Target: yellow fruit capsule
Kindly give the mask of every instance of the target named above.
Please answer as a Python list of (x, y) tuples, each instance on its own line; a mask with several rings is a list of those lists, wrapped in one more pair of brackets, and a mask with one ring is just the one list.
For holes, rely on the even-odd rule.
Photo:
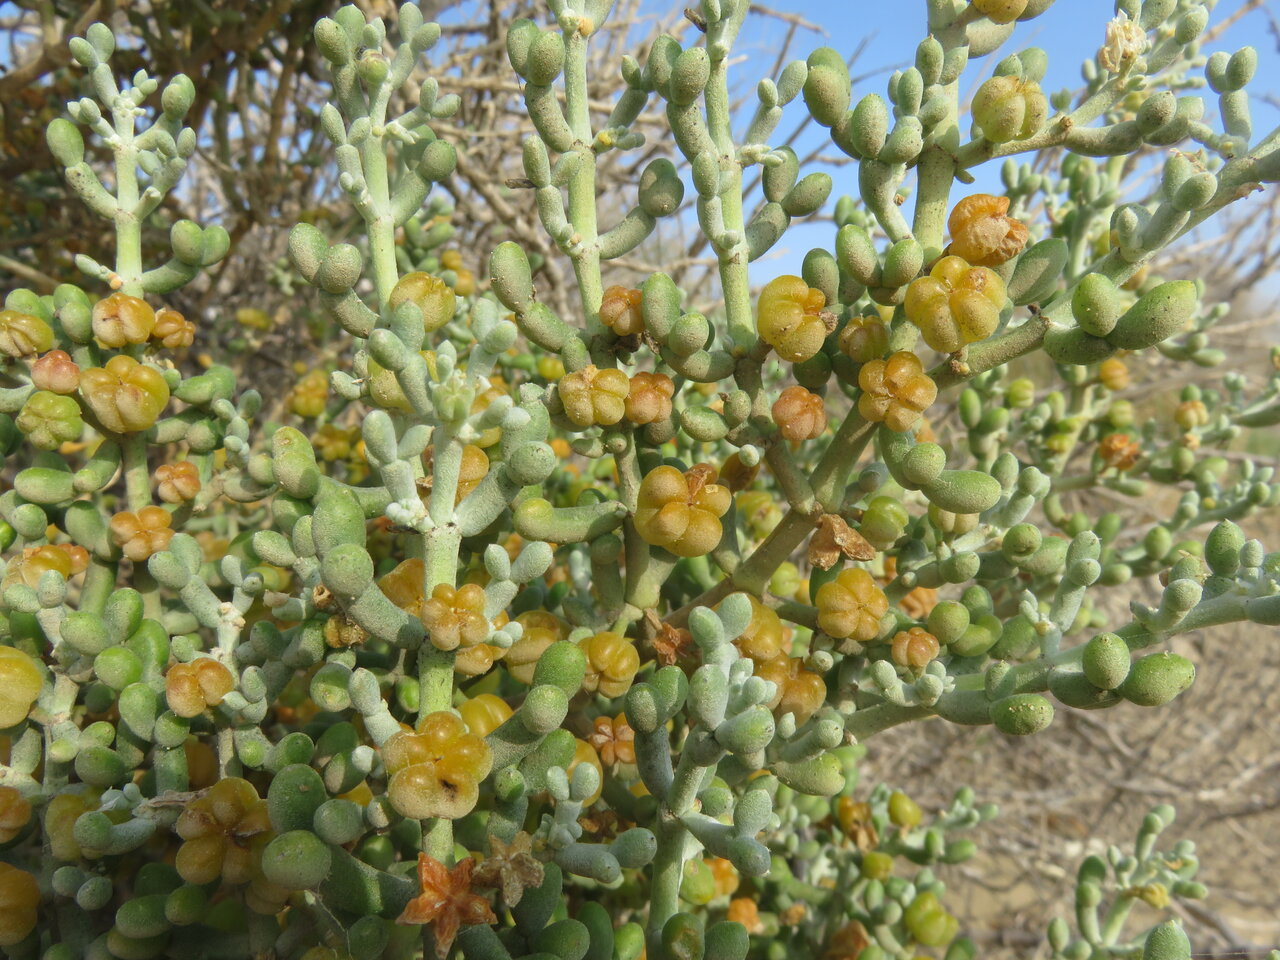
[(461, 718), (447, 711), (439, 711), (426, 715), (419, 723), (415, 732), (406, 731), (394, 734), (382, 745), (383, 762), (391, 778), (388, 785), (388, 796), (393, 807), (403, 816), (419, 819), (434, 817), (456, 819), (469, 813), (477, 802), (480, 782), (489, 774), (492, 764), (492, 752), (483, 738), (469, 731)]
[(939, 260), (928, 276), (917, 278), (908, 287), (904, 307), (908, 319), (920, 329), (926, 344), (942, 353), (953, 353), (966, 344), (983, 340), (994, 332), (1007, 297), (1004, 281), (990, 268), (973, 266), (958, 256), (947, 256)]
[(817, 592), (818, 623), (821, 629), (831, 637), (865, 643), (875, 639), (880, 630), (880, 622), (889, 609), (887, 597), (868, 571), (860, 567), (840, 571), (834, 579), (822, 585)]
[(24, 652), (13, 647), (0, 646), (0, 729), (14, 727), (25, 719), (43, 687), (43, 675), (36, 661)]
[(612, 425), (618, 423), (625, 414), (627, 400), (630, 394), (630, 381), (623, 371), (611, 368), (601, 369), (589, 364), (581, 370), (566, 375), (558, 381), (557, 389), (566, 414), (571, 421), (582, 428), (597, 425)]
[(503, 699), (493, 694), (485, 693), (468, 699), (457, 708), (469, 732), (481, 737), (486, 737), (513, 715), (513, 710)]
[(456, 294), (443, 280), (421, 271), (407, 274), (397, 282), (388, 299), (389, 308), (394, 309), (406, 302), (412, 302), (421, 311), (425, 332), (434, 332), (453, 319), (456, 308)]
[(812, 288), (800, 277), (784, 275), (769, 282), (760, 294), (757, 311), (757, 328), (762, 338), (784, 359), (794, 362), (803, 362), (817, 354), (830, 330), (822, 315), (826, 297), (819, 290)]
[(636, 424), (647, 424), (667, 420), (672, 414), (672, 400), (675, 389), (673, 381), (666, 374), (641, 372), (634, 375), (630, 381), (629, 393), (625, 406), (625, 414), (627, 419)]
[(755, 661), (761, 662), (775, 659), (789, 653), (789, 645), (786, 630), (778, 614), (753, 597), (749, 597), (752, 613), (747, 627), (734, 643), (743, 655)]
[(826, 430), (827, 420), (823, 398), (798, 385), (784, 388), (771, 410), (773, 419), (783, 438), (792, 441), (799, 441), (818, 437)]
[(252, 879), (258, 867), (262, 849), (271, 838), (271, 826), (266, 800), (260, 798), (253, 785), (240, 778), (227, 778), (217, 782), (206, 793), (187, 804), (173, 828), (184, 841), (176, 857), (175, 866), (180, 876), (188, 883), (199, 884), (209, 883), (219, 878), (228, 883), (245, 883)]
[(504, 661), (508, 670), (514, 678), (525, 684), (531, 684), (536, 665), (543, 652), (555, 642), (565, 638), (567, 631), (562, 621), (551, 613), (541, 610), (534, 610), (522, 614), (515, 619), (524, 628), (521, 637), (507, 651)]
[(793, 714), (798, 725), (804, 723), (825, 703), (827, 691), (822, 675), (803, 669), (804, 660), (784, 656), (755, 664), (755, 675), (772, 682), (776, 685), (775, 695), (768, 705), (779, 718), (788, 713)]
[(170, 667), (166, 675), (166, 698), (170, 709), (178, 716), (188, 718), (200, 715), (206, 708), (219, 705), (227, 694), (235, 687), (235, 680), (230, 671), (225, 665), (209, 657), (201, 657), (189, 663), (178, 663)]
[(434, 588), (432, 596), (422, 604), (420, 616), (433, 646), (440, 650), (449, 651), (482, 643), (491, 631), (490, 623), (484, 615), (485, 595), (483, 588), (475, 584), (466, 584), (456, 589), (446, 584), (440, 584)]
[(977, 194), (960, 199), (949, 217), (948, 226), (952, 239), (948, 251), (974, 266), (996, 267), (1008, 261), (1022, 251), (1028, 241), (1028, 230), (1023, 223), (1007, 215), (1010, 204), (1009, 197)]
[(714, 482), (717, 476), (715, 468), (701, 464), (683, 473), (670, 465), (657, 467), (644, 477), (640, 487), (635, 522), (636, 529), (647, 542), (683, 557), (701, 556), (711, 551), (719, 542), (722, 535), (721, 517), (726, 513), (733, 497), (728, 488)]
[(7, 843), (15, 838), (30, 820), (31, 814), (30, 802), (15, 788), (10, 786), (0, 786), (0, 844)]
[(143, 563), (154, 554), (167, 549), (175, 531), (171, 529), (171, 514), (160, 506), (147, 506), (136, 512), (124, 512), (113, 515), (108, 523), (113, 541), (127, 558), (136, 563)]
[(0, 861), (0, 947), (12, 947), (24, 940), (36, 927), (40, 894), (37, 878), (33, 874)]
[(921, 669), (938, 656), (940, 648), (937, 638), (920, 627), (913, 627), (908, 630), (898, 631), (892, 639), (891, 648), (892, 658), (898, 665), (915, 669)]
[(859, 385), (863, 392), (858, 402), (859, 413), (869, 422), (883, 422), (888, 428), (897, 432), (907, 432), (920, 418), (921, 413), (933, 403), (937, 394), (936, 384), (923, 370), (921, 362), (915, 354), (901, 351), (892, 355), (886, 360), (873, 360), (863, 365), (859, 372)]
[(599, 313), (601, 322), (621, 338), (642, 332), (644, 328), (642, 308), (643, 300), (642, 291), (618, 286), (612, 286), (604, 291)]
[(633, 643), (619, 634), (605, 631), (581, 640), (578, 645), (586, 656), (587, 664), (582, 688), (588, 692), (598, 692), (607, 697), (619, 697), (629, 689), (640, 666), (639, 654)]

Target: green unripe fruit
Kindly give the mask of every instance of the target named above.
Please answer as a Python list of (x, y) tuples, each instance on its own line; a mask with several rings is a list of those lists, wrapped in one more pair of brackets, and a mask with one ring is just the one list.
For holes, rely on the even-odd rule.
[(1041, 129), (1048, 115), (1048, 101), (1036, 83), (1012, 76), (995, 76), (983, 83), (973, 100), (972, 114), (986, 139), (994, 143), (1003, 143), (1031, 137)]
[(1084, 674), (1090, 683), (1104, 690), (1113, 690), (1121, 685), (1130, 672), (1130, 652), (1127, 644), (1115, 634), (1105, 633), (1094, 637), (1085, 645), (1081, 661)]
[(1039, 694), (1017, 694), (997, 701), (991, 705), (991, 719), (998, 729), (1011, 735), (1024, 736), (1036, 733), (1048, 727), (1054, 718), (1054, 708), (1048, 700)]
[(328, 877), (332, 861), (332, 854), (327, 844), (309, 830), (293, 830), (275, 838), (263, 849), (261, 866), (265, 879), (289, 890), (315, 889)]
[(955, 921), (941, 906), (935, 893), (931, 891), (925, 891), (918, 894), (907, 907), (903, 914), (903, 921), (908, 931), (915, 940), (926, 946), (939, 946), (945, 943), (955, 934)]
[(879, 496), (872, 499), (867, 506), (859, 528), (863, 537), (877, 549), (885, 549), (893, 544), (902, 534), (910, 519), (910, 515), (900, 502), (890, 496)]
[(701, 906), (707, 904), (715, 897), (716, 889), (715, 876), (709, 865), (703, 860), (695, 857), (685, 862), (680, 889), (680, 897), (688, 903)]
[(1035, 401), (1035, 382), (1027, 378), (1019, 378), (1009, 383), (1007, 388), (1006, 399), (1009, 406), (1018, 409), (1025, 409), (1031, 407)]
[(1126, 679), (1117, 690), (1126, 700), (1142, 706), (1160, 706), (1169, 702), (1192, 685), (1195, 677), (1195, 666), (1184, 657), (1168, 652), (1161, 652), (1141, 658), (1134, 662)]
[(921, 809), (917, 803), (905, 793), (901, 791), (895, 791), (889, 796), (888, 809), (891, 822), (895, 825), (907, 829), (913, 829), (921, 823), (923, 815)]
[(869, 851), (863, 855), (861, 873), (864, 878), (883, 881), (889, 878), (893, 871), (894, 859), (892, 855), (879, 851)]
[(678, 210), (684, 195), (684, 186), (677, 173), (674, 164), (664, 158), (658, 158), (648, 164), (642, 174), (638, 187), (638, 196), (641, 208), (652, 217), (668, 216)]

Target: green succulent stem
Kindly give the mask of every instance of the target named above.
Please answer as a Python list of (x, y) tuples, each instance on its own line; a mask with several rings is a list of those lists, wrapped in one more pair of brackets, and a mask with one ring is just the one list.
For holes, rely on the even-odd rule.
[(135, 211), (139, 198), (137, 171), (138, 149), (135, 140), (135, 110), (127, 104), (114, 109), (113, 116), (117, 140), (114, 151), (117, 205), (114, 217), (117, 247), (115, 272), (120, 279), (122, 293), (140, 297), (144, 294), (140, 281), (142, 270), (142, 224)]
[[(126, 487), (126, 500), (129, 510), (134, 513), (152, 505), (147, 443), (144, 434), (134, 433), (128, 435), (122, 442), (123, 471)], [(163, 611), (162, 599), (158, 585), (144, 564), (135, 564), (133, 575), (134, 585), (143, 597), (145, 616), (159, 621)]]
[(806, 511), (793, 505), (756, 550), (733, 573), (674, 613), (667, 621), (676, 626), (682, 625), (696, 606), (713, 606), (732, 593), (742, 590), (761, 597), (779, 564), (787, 560), (813, 529), (824, 512), (836, 512), (841, 505), (852, 469), (873, 435), (876, 424), (865, 421), (855, 409), (849, 412), (824, 455), (813, 472), (812, 483), (817, 502)]
[(116, 588), (118, 570), (114, 563), (93, 557), (87, 570), (80, 596), (78, 609), (99, 614), (105, 609), (108, 600)]
[[(755, 345), (757, 338), (751, 301), (748, 262), (749, 253), (745, 230), (746, 222), (743, 201), (743, 168), (738, 159), (732, 131), (732, 108), (728, 80), (728, 51), (711, 47), (710, 52), (710, 76), (704, 92), (704, 101), (707, 129), (721, 160), (720, 200), (725, 231), (738, 237), (736, 243), (726, 248), (716, 247), (729, 336), (736, 350), (746, 354)], [(737, 4), (728, 24), (735, 34), (747, 12), (748, 4)]]
[(578, 29), (567, 35), (564, 74), (566, 118), (575, 140), (575, 148), (579, 153), (579, 162), (569, 182), (568, 216), (575, 232), (575, 241), (579, 246), (572, 259), (589, 340), (606, 330), (599, 318), (599, 310), (604, 295), (599, 245), (596, 176), (596, 159), (591, 147), (593, 140), (586, 69), (588, 37)]
[(379, 311), (385, 310), (391, 293), (399, 279), (395, 253), (395, 225), (392, 217), (387, 165), (382, 137), (370, 135), (362, 146), (364, 153), (364, 172), (371, 199), (371, 215), (366, 218), (367, 232), (377, 294)]
[(679, 893), (682, 880), (684, 863), (688, 852), (688, 832), (678, 818), (692, 809), (699, 788), (703, 780), (704, 768), (693, 762), (689, 754), (683, 752), (676, 766), (657, 835), (658, 845), (653, 868), (649, 915), (646, 934), (649, 954), (657, 958), (667, 957), (662, 942), (662, 932), (665, 925), (679, 909)]
[[(923, 247), (925, 264), (931, 263), (941, 255), (948, 213), (950, 193), (957, 169), (953, 146), (959, 142), (959, 78), (940, 88), (939, 95), (945, 98), (946, 112), (928, 132), (928, 137), (917, 167), (918, 193), (912, 226), (915, 238)], [(937, 38), (948, 52), (966, 44), (964, 27), (953, 25), (939, 32)]]

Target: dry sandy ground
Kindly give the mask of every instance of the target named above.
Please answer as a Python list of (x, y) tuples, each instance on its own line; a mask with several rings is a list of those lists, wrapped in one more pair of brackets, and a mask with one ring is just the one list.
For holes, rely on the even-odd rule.
[[(1051, 729), (1028, 739), (1011, 737), (989, 728), (963, 728), (936, 721), (885, 733), (870, 744), (867, 778), (906, 786), (923, 803), (943, 807), (959, 784), (972, 784), (980, 799), (999, 802), (1002, 816), (974, 833), (983, 851), (973, 862), (951, 869), (949, 897), (984, 960), (1017, 960), (1046, 955), (1043, 930), (1053, 916), (1072, 917), (1073, 874), (1081, 859), (1114, 843), (1129, 850), (1145, 812), (1156, 803), (1175, 804), (1179, 819), (1162, 837), (1161, 850), (1183, 837), (1195, 841), (1202, 865), (1199, 879), (1211, 888), (1208, 899), (1176, 907), (1200, 955), (1247, 956), (1280, 946), (1280, 658), (1276, 629), (1247, 623), (1178, 638), (1172, 649), (1196, 662), (1198, 678), (1191, 689), (1171, 705), (1154, 709), (1125, 704), (1107, 711), (1085, 712), (1061, 708)], [(1280, 548), (1280, 518), (1272, 518), (1263, 529), (1249, 529), (1272, 550)], [(1159, 587), (1135, 582), (1130, 595), (1154, 604)], [(1152, 923), (1162, 917), (1148, 910)]]

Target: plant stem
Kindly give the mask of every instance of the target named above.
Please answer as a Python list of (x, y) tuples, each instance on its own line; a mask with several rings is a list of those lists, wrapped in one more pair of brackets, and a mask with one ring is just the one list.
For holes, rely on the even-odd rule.
[(603, 293), (597, 219), (596, 158), (591, 146), (593, 139), (590, 116), (589, 93), (586, 73), (588, 37), (578, 29), (567, 36), (564, 76), (567, 121), (576, 141), (575, 146), (581, 157), (568, 186), (568, 215), (581, 248), (571, 257), (577, 281), (589, 341), (606, 329), (598, 318)]
[[(738, 160), (731, 124), (732, 108), (728, 85), (728, 49), (717, 54), (717, 48), (710, 45), (711, 64), (710, 75), (704, 94), (707, 130), (720, 156), (721, 175), (719, 197), (725, 231), (736, 236), (736, 242), (729, 246), (715, 244), (729, 335), (736, 350), (746, 353), (755, 345), (757, 338), (751, 302), (748, 266), (749, 250), (746, 238), (743, 204), (742, 164)], [(735, 32), (746, 13), (747, 4), (739, 4), (732, 18), (737, 24), (729, 23), (729, 29)]]

